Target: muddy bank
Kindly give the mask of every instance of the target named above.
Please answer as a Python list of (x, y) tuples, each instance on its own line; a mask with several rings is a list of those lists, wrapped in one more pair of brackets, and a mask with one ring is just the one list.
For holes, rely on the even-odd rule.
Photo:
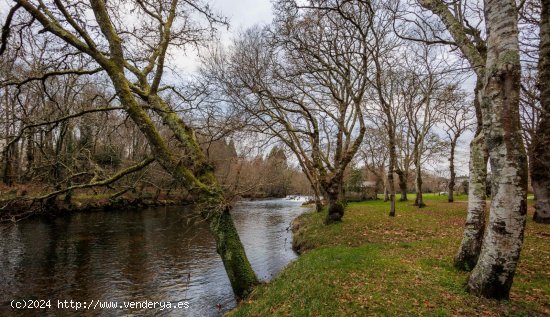
[(304, 239), (304, 227), (306, 224), (306, 214), (302, 214), (294, 219), (291, 223), (292, 237), (292, 248), (299, 256), (305, 252), (314, 248), (314, 246), (306, 239)]

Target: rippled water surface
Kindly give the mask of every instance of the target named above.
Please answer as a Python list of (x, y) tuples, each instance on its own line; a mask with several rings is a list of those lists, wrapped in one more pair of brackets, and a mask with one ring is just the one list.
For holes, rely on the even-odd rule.
[[(139, 210), (121, 210), (113, 212), (76, 213), (51, 220), (43, 219), (33, 219), (0, 228), (0, 316), (19, 315), (79, 315), (106, 316), (133, 315), (188, 316), (218, 316), (236, 306), (230, 285), (221, 261), (215, 250), (215, 243), (208, 231), (206, 224), (193, 217), (185, 207), (164, 207)], [(261, 280), (269, 280), (297, 256), (291, 249), (291, 233), (289, 227), (292, 220), (307, 209), (301, 207), (301, 201), (281, 199), (240, 202), (232, 213), (247, 254), (256, 273)], [(189, 309), (102, 309), (90, 310), (58, 309), (57, 300), (71, 300), (89, 303), (93, 300), (117, 301), (121, 304), (125, 301), (171, 302), (174, 306), (177, 302), (188, 302)], [(52, 308), (44, 310), (13, 310), (9, 306), (12, 299), (51, 299)]]

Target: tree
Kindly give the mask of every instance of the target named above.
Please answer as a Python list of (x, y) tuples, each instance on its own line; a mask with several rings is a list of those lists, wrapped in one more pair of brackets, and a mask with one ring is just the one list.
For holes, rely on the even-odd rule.
[(473, 125), (474, 113), (471, 104), (464, 101), (467, 97), (465, 93), (461, 91), (457, 86), (449, 86), (445, 92), (443, 99), (443, 107), (440, 109), (447, 138), (450, 146), (449, 167), (450, 178), (448, 185), (448, 202), (453, 202), (454, 200), (455, 183), (456, 175), (454, 162), (455, 160), (455, 153), (459, 138)]
[[(343, 179), (346, 169), (358, 150), (366, 130), (362, 109), (365, 101), (369, 73), (369, 62), (367, 48), (369, 33), (367, 29), (371, 16), (368, 10), (359, 11), (350, 3), (333, 10), (320, 10), (299, 7), (294, 1), (282, 1), (277, 3), (276, 19), (272, 28), (263, 30), (249, 30), (238, 39), (230, 56), (216, 56), (208, 63), (212, 67), (206, 72), (223, 90), (231, 105), (242, 109), (255, 119), (255, 126), (258, 130), (275, 137), (295, 154), (302, 169), (310, 181), (314, 190), (320, 186), (329, 202), (326, 224), (342, 220), (344, 212)], [(350, 21), (340, 15), (360, 15), (364, 28), (353, 28)], [(310, 2), (312, 8), (318, 3)]]
[(526, 198), (527, 174), (526, 156), (520, 131), (519, 116), (520, 69), (517, 18), (517, 8), (514, 1), (486, 1), (484, 9), (487, 32), (487, 57), (485, 61), (470, 36), (472, 28), (457, 16), (452, 13), (445, 3), (438, 0), (419, 0), (420, 4), (440, 18), (481, 81), (483, 89), (480, 94), (483, 127), (496, 189), (491, 204), (489, 223), (477, 262), (469, 278), (467, 287), (470, 292), (487, 297), (499, 299), (508, 298), (518, 260), (520, 255), (523, 239), (527, 208)]
[(415, 56), (410, 60), (405, 58), (406, 62), (404, 78), (401, 82), (403, 86), (400, 93), (404, 95), (404, 103), (405, 113), (408, 123), (408, 134), (412, 142), (412, 156), (415, 168), (415, 182), (416, 196), (414, 205), (420, 208), (425, 206), (422, 194), (422, 168), (423, 154), (428, 150), (435, 150), (437, 147), (432, 148), (427, 146), (427, 139), (432, 129), (439, 117), (439, 109), (442, 103), (442, 88), (444, 85), (444, 77), (442, 74), (448, 75), (448, 63), (439, 57), (435, 48), (425, 44), (411, 43), (412, 47), (417, 47)]
[(361, 149), (361, 156), (367, 170), (370, 173), (375, 177), (376, 181), (375, 198), (382, 187), (385, 197), (385, 201), (389, 200), (387, 188), (386, 167), (388, 152), (386, 145), (387, 145), (387, 139), (384, 128), (376, 127), (367, 127), (367, 136), (364, 140)]
[[(483, 81), (485, 62), (487, 55), (487, 45), (482, 28), (483, 8), (479, 2), (475, 2), (470, 5), (461, 2), (453, 6), (437, 1), (416, 1), (426, 10), (432, 13), (432, 17), (426, 11), (416, 11), (411, 7), (402, 8), (399, 4), (392, 8), (395, 24), (403, 20), (406, 32), (395, 28), (397, 36), (411, 41), (420, 42), (432, 45), (448, 45), (454, 48), (454, 52), (460, 52), (461, 60), (465, 57), (476, 77), (474, 92), (474, 105), (477, 123), (475, 135), (470, 144), (469, 187), (468, 210), (462, 242), (455, 260), (455, 266), (460, 269), (469, 270), (475, 266), (480, 252), (485, 228), (485, 222), (487, 171), (488, 154), (483, 127), (481, 95), (483, 88)], [(416, 16), (420, 18), (411, 21), (409, 16)], [(446, 29), (450, 33), (451, 39), (442, 30)]]
[[(60, 1), (39, 1), (17, 0), (8, 15), (4, 28), (10, 28), (13, 16), (20, 13), (19, 17), (24, 23), (16, 24), (25, 28), (30, 27), (37, 37), (46, 32), (55, 36), (55, 40), (66, 50), (73, 50), (66, 55), (86, 58), (98, 71), (106, 73), (114, 91), (129, 118), (133, 121), (147, 140), (156, 161), (181, 184), (194, 194), (202, 217), (207, 221), (216, 241), (217, 251), (221, 257), (235, 294), (239, 297), (245, 296), (257, 283), (257, 279), (249, 263), (232, 220), (228, 206), (224, 201), (223, 193), (206, 158), (197, 141), (194, 130), (180, 118), (163, 97), (163, 91), (171, 88), (162, 82), (168, 49), (200, 41), (203, 28), (186, 22), (191, 12), (199, 12), (212, 24), (223, 22), (209, 11), (207, 7), (183, 1), (131, 1), (131, 11), (121, 10), (118, 5), (101, 0), (91, 0), (89, 5), (80, 2), (69, 5), (64, 4)], [(185, 153), (180, 159), (169, 146), (152, 119), (153, 114), (161, 118), (166, 128), (172, 133)], [(90, 69), (64, 69), (47, 75), (72, 74), (90, 74)], [(133, 18), (144, 23), (134, 25), (126, 22), (131, 18), (124, 14), (134, 14)], [(37, 28), (33, 23), (39, 23), (42, 29)], [(5, 36), (1, 46), (5, 47)]]
[(266, 159), (266, 168), (264, 172), (268, 180), (268, 186), (267, 195), (270, 197), (285, 197), (288, 193), (290, 183), (290, 179), (288, 177), (288, 165), (287, 158), (282, 148), (275, 146), (271, 150)]
[(399, 61), (399, 57), (393, 54), (398, 48), (402, 44), (400, 39), (391, 32), (392, 28), (391, 12), (388, 11), (384, 3), (376, 3), (377, 17), (375, 21), (372, 25), (373, 38), (370, 51), (373, 62), (375, 76), (370, 82), (373, 92), (373, 100), (376, 100), (379, 116), (382, 120), (388, 136), (387, 142), (388, 152), (388, 172), (387, 177), (390, 205), (389, 217), (394, 217), (396, 213), (395, 206), (395, 186), (394, 175), (396, 172), (403, 181), (402, 171), (398, 166), (398, 159), (397, 150), (398, 142), (397, 138), (398, 118), (402, 117), (399, 113), (400, 109), (399, 104), (403, 95), (398, 93), (399, 89), (398, 84), (400, 75), (398, 69)]

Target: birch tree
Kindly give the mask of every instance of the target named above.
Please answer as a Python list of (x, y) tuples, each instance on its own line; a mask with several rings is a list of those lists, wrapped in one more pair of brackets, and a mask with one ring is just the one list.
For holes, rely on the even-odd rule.
[(489, 222), (478, 259), (468, 280), (467, 289), (472, 293), (491, 298), (502, 299), (508, 298), (510, 290), (522, 247), (527, 208), (526, 200), (527, 178), (526, 156), (519, 124), (519, 99), (521, 68), (519, 58), (518, 30), (517, 25), (517, 8), (514, 1), (499, 1), (487, 0), (484, 5), (485, 23), (487, 31), (486, 50), (486, 60), (475, 45), (478, 39), (469, 26), (461, 16), (453, 13), (445, 3), (438, 0), (419, 0), (421, 5), (435, 14), (440, 18), (477, 75), (481, 85), (480, 98), (484, 136), (490, 160), (496, 190), (491, 203)]

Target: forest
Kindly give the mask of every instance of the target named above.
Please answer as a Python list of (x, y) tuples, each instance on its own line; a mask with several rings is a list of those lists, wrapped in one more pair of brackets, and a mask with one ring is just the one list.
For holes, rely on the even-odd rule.
[[(167, 246), (180, 241), (178, 230), (211, 237), (210, 249), (230, 286), (230, 304), (217, 304), (212, 311), (189, 311), (189, 315), (340, 315), (543, 316), (550, 313), (550, 243), (550, 39), (549, 0), (275, 0), (265, 4), (272, 18), (238, 28), (220, 7), (224, 1), (188, 0), (1, 0), (0, 85), (0, 240), (0, 271), (25, 268), (10, 252), (16, 240), (28, 250), (41, 248), (25, 239), (40, 237), (43, 223), (52, 228), (67, 222), (62, 232), (70, 239), (75, 221), (98, 214), (100, 223), (147, 212), (177, 210), (178, 231), (166, 223), (157, 225)], [(270, 271), (275, 281), (267, 283), (256, 263), (257, 253), (241, 227), (260, 230), (262, 217), (275, 216), (262, 202), (276, 201), (277, 216), (293, 214), (292, 224), (269, 218), (266, 227), (287, 234), (299, 256)], [(427, 272), (426, 261), (444, 273), (419, 273), (423, 292), (389, 304), (376, 297), (388, 291), (391, 298), (412, 278), (409, 271)], [(37, 296), (10, 286), (12, 291), (0, 297), (0, 315), (13, 299)], [(142, 256), (149, 240), (136, 237), (135, 224), (127, 224), (129, 242)], [(72, 247), (50, 246), (56, 260), (72, 258)], [(386, 260), (390, 271), (405, 264), (402, 275), (386, 281)], [(8, 285), (27, 282), (6, 273), (0, 277)], [(86, 239), (111, 234), (111, 230), (91, 230)], [(392, 291), (370, 290), (377, 279)], [(471, 300), (479, 305), (473, 310), (461, 311)], [(152, 311), (128, 310), (127, 314), (150, 315)], [(399, 259), (399, 247), (414, 260)], [(253, 10), (238, 12), (243, 18), (254, 15)], [(144, 234), (153, 227), (142, 218)], [(440, 298), (452, 288), (452, 300)], [(332, 309), (320, 304), (335, 299)], [(21, 259), (34, 259), (30, 250)], [(174, 245), (169, 254), (179, 257)], [(440, 286), (438, 295), (428, 293)]]

